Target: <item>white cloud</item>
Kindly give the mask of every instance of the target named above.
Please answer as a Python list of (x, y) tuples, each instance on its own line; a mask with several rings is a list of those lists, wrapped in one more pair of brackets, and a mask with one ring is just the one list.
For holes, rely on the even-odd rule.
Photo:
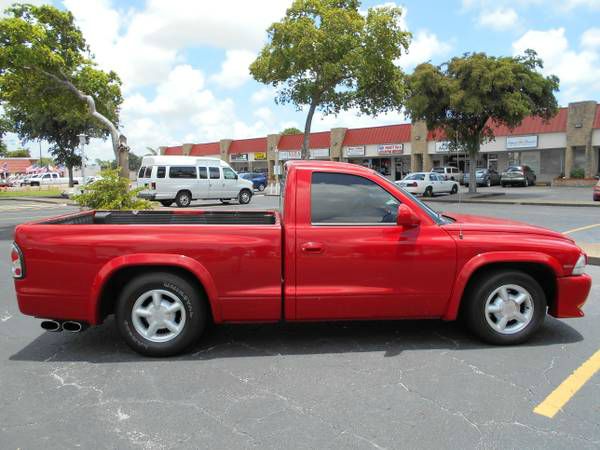
[(564, 103), (577, 100), (589, 100), (600, 87), (600, 78), (597, 74), (597, 68), (600, 61), (600, 55), (597, 50), (585, 47), (578, 51), (571, 48), (567, 39), (564, 27), (542, 31), (530, 30), (512, 44), (514, 54), (523, 54), (524, 50), (531, 48), (535, 50), (544, 63), (544, 73), (557, 75), (560, 79), (560, 98)]
[(414, 35), (407, 54), (403, 55), (399, 60), (400, 66), (406, 70), (410, 69), (421, 63), (431, 60), (432, 58), (446, 55), (451, 50), (451, 45), (438, 39), (437, 35), (426, 30), (420, 30)]
[(600, 48), (600, 28), (590, 28), (583, 33), (581, 39), (581, 43), (582, 47), (591, 48)]
[[(337, 116), (333, 115), (324, 115), (320, 112), (316, 112), (312, 123), (312, 131), (324, 131), (336, 127), (356, 128), (404, 123), (409, 121), (404, 115), (403, 111), (398, 111), (381, 114), (377, 116), (361, 115), (357, 109), (353, 109), (340, 112)], [(303, 130), (303, 126), (298, 128)], [(303, 112), (306, 113), (306, 107)]]
[(519, 18), (515, 10), (511, 8), (498, 7), (498, 8), (491, 10), (484, 10), (480, 15), (478, 21), (479, 25), (499, 31), (509, 29), (517, 25)]
[(211, 81), (213, 81), (220, 86), (231, 89), (240, 87), (247, 81), (251, 79), (249, 69), (249, 65), (253, 62), (256, 57), (256, 53), (248, 50), (226, 50), (226, 57), (222, 64), (220, 73), (211, 76)]

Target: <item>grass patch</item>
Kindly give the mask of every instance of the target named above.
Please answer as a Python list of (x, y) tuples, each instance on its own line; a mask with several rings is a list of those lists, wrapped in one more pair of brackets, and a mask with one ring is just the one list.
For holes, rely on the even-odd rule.
[(50, 188), (52, 189), (36, 190), (0, 190), (0, 198), (7, 197), (35, 197), (39, 198), (46, 197), (59, 197), (62, 191), (57, 188)]

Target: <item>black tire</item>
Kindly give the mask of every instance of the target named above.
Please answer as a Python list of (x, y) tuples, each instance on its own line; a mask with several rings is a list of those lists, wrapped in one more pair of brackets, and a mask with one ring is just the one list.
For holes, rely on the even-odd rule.
[(505, 188), (506, 186), (506, 184), (505, 183), (501, 183), (501, 187)]
[(432, 186), (428, 186), (424, 191), (423, 196), (426, 197), (433, 197), (433, 190)]
[(261, 192), (263, 192), (264, 191), (266, 186), (264, 184), (260, 184), (258, 187), (258, 191)]
[[(513, 345), (525, 342), (537, 331), (544, 321), (547, 307), (546, 298), (543, 290), (534, 278), (523, 272), (519, 271), (502, 270), (487, 273), (474, 280), (469, 292), (465, 294), (462, 314), (467, 326), (472, 332), (485, 342), (496, 345)], [(491, 296), (500, 286), (514, 285), (526, 290), (529, 294), (532, 310), (530, 319), (523, 328), (510, 334), (498, 332), (489, 322), (493, 322), (496, 317), (486, 313), (486, 304)], [(516, 308), (524, 308), (520, 312), (524, 313), (527, 309), (526, 301)], [(515, 320), (511, 319), (508, 323), (507, 327), (515, 325)]]
[(238, 202), (241, 204), (246, 204), (250, 203), (252, 197), (252, 193), (251, 191), (247, 189), (242, 189), (244, 190), (241, 190), (238, 196)]
[(186, 207), (190, 206), (192, 199), (191, 193), (189, 191), (183, 190), (184, 191), (179, 191), (177, 195), (175, 200), (176, 204), (180, 207)]
[(31, 182), (30, 185), (32, 187), (39, 187), (40, 185), (40, 183), (38, 182)]
[[(209, 316), (206, 301), (196, 287), (183, 277), (167, 272), (151, 272), (132, 279), (120, 293), (116, 309), (116, 325), (121, 336), (130, 347), (135, 351), (146, 356), (159, 357), (173, 356), (182, 352), (198, 341), (206, 326)], [(181, 331), (170, 340), (163, 342), (154, 342), (149, 340), (136, 329), (132, 317), (132, 310), (137, 300), (147, 292), (156, 289), (167, 291), (180, 298), (185, 309), (185, 322)]]
[(167, 207), (169, 207), (173, 204), (173, 200), (161, 200), (160, 202), (162, 206)]
[(454, 184), (451, 189), (450, 193), (452, 194), (456, 194), (458, 191), (458, 186), (455, 184)]

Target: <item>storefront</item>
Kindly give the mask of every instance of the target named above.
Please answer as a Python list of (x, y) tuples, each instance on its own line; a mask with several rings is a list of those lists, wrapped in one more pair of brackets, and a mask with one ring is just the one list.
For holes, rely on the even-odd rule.
[(250, 153), (246, 153), (230, 154), (230, 165), (238, 172), (268, 173), (267, 155), (266, 152), (254, 152)]
[(361, 165), (372, 169), (391, 180), (398, 180), (410, 172), (410, 154), (405, 154), (406, 144), (401, 143), (397, 144), (386, 144), (344, 147), (342, 152), (345, 161), (355, 164)]

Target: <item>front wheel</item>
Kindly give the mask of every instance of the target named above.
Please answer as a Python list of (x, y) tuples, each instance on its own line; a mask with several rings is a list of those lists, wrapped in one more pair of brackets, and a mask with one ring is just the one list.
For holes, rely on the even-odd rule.
[(458, 186), (455, 184), (454, 184), (451, 189), (450, 193), (452, 194), (456, 194), (458, 191)]
[(240, 204), (246, 204), (250, 203), (252, 196), (251, 192), (248, 190), (243, 190), (239, 193), (238, 200)]
[(258, 191), (261, 192), (263, 192), (265, 190), (265, 186), (264, 184), (260, 184), (258, 187)]
[(433, 188), (430, 186), (428, 186), (425, 190), (423, 194), (424, 197), (433, 197)]
[(467, 294), (463, 301), (465, 301), (463, 312), (468, 328), (481, 339), (489, 343), (499, 345), (509, 345), (522, 343), (529, 339), (543, 323), (546, 313), (547, 306), (545, 294), (536, 280), (524, 272), (516, 271), (496, 271), (480, 277)]
[(208, 316), (205, 299), (200, 296), (197, 288), (184, 278), (168, 272), (154, 272), (137, 277), (128, 283), (120, 294), (116, 310), (116, 323), (120, 335), (133, 350), (144, 355), (158, 357), (171, 356), (180, 353), (198, 340), (205, 328)]

